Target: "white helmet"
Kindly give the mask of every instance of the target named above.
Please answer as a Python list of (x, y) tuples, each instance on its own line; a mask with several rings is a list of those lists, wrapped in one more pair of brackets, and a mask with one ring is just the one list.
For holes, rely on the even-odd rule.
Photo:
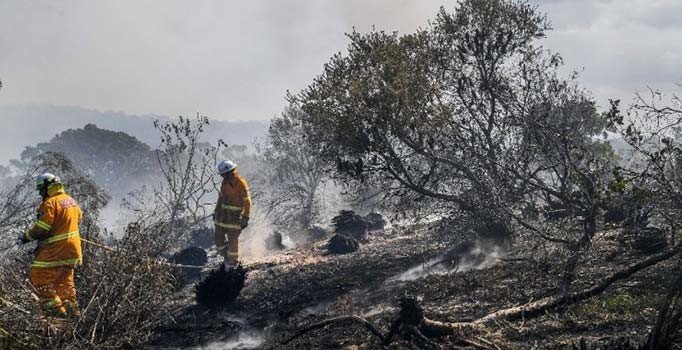
[(230, 160), (224, 160), (219, 163), (217, 167), (219, 174), (223, 175), (224, 174), (233, 170), (237, 167), (236, 163)]
[(40, 175), (39, 175), (36, 180), (36, 189), (40, 190), (44, 188), (46, 188), (53, 184), (61, 184), (61, 179), (57, 176), (53, 174), (49, 173), (44, 173)]

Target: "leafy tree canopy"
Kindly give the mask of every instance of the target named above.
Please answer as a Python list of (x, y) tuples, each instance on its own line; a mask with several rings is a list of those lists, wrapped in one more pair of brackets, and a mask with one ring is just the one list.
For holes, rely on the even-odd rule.
[(28, 147), (21, 153), (21, 160), (26, 161), (40, 154), (48, 152), (58, 152), (65, 155), (86, 175), (90, 177), (111, 194), (117, 196), (125, 195), (129, 190), (142, 183), (147, 178), (156, 172), (156, 161), (154, 153), (149, 146), (128, 134), (99, 128), (93, 124), (87, 124), (81, 129), (69, 129), (57, 135), (47, 142)]

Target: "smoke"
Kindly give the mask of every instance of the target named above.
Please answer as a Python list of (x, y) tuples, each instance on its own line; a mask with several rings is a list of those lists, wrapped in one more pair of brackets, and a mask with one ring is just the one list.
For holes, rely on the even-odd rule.
[(244, 258), (249, 258), (253, 259), (262, 257), (272, 255), (273, 251), (269, 250), (266, 243), (267, 239), (274, 234), (274, 227), (266, 217), (266, 216), (262, 214), (258, 206), (254, 206), (249, 223), (249, 226), (242, 231), (240, 237), (240, 255)]
[(195, 350), (216, 350), (249, 349), (254, 349), (260, 347), (264, 342), (264, 336), (262, 332), (254, 329), (249, 329), (238, 332), (240, 333), (224, 342), (217, 342), (209, 344), (208, 346), (195, 348)]
[(446, 274), (450, 271), (443, 266), (436, 264), (441, 260), (440, 256), (420, 265), (411, 268), (397, 276), (392, 277), (387, 280), (387, 283), (398, 282), (404, 282), (416, 280), (431, 274), (442, 275)]
[(326, 301), (328, 302), (324, 302), (311, 306), (307, 307), (300, 311), (300, 316), (303, 317), (318, 315), (321, 315), (326, 313), (334, 306), (334, 302), (330, 301)]
[(499, 260), (502, 255), (502, 248), (496, 245), (492, 246), (484, 245), (478, 241), (473, 248), (456, 256), (450, 256), (446, 253), (417, 266), (415, 266), (400, 274), (390, 278), (385, 282), (389, 283), (413, 281), (431, 275), (444, 275), (461, 272), (484, 269), (495, 265)]
[(365, 312), (361, 314), (361, 317), (366, 318), (367, 318), (387, 312), (395, 311), (395, 307), (378, 305), (380, 306), (375, 306), (371, 308)]
[(127, 222), (129, 222), (125, 216), (125, 213), (119, 208), (120, 204), (118, 203), (110, 203), (100, 210), (100, 219), (102, 227), (112, 232), (121, 232), (125, 226)]
[[(386, 30), (413, 31), (434, 16), (442, 0), (379, 0), (370, 2), (357, 0), (329, 1), (208, 1), (199, 3), (171, 0), (92, 3), (88, 1), (77, 0), (57, 3), (0, 2), (0, 31), (13, 34), (0, 39), (0, 50), (4, 53), (0, 68), (3, 72), (2, 101), (13, 103), (37, 102), (88, 106), (106, 110), (124, 110), (134, 113), (158, 113), (166, 115), (191, 115), (199, 108), (205, 114), (222, 118), (260, 119), (278, 112), (285, 103), (284, 96), (287, 89), (294, 91), (301, 89), (318, 73), (331, 55), (344, 49), (347, 44), (344, 34), (354, 26), (365, 31), (373, 25)], [(32, 25), (25, 25), (28, 17)]]

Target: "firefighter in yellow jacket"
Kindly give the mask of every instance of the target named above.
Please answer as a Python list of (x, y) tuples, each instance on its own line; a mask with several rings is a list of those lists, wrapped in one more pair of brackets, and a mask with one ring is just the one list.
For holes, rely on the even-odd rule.
[(79, 317), (74, 278), (74, 268), (82, 263), (81, 241), (79, 235), (79, 224), (82, 217), (82, 212), (76, 201), (66, 193), (59, 177), (49, 173), (44, 173), (37, 178), (37, 188), (43, 200), (38, 210), (38, 217), (33, 227), (25, 233), (21, 240), (24, 243), (36, 240), (38, 245), (35, 253), (35, 257), (29, 272), (29, 279), (42, 303), (47, 313), (62, 317)]
[(236, 170), (237, 164), (229, 160), (224, 160), (218, 164), (218, 171), (223, 178), (219, 194), (214, 213), (215, 233), (215, 242), (219, 254), (223, 255), (226, 263), (230, 265), (237, 265), (239, 258), (238, 239), (242, 230), (248, 226), (251, 207), (251, 197), (247, 181)]

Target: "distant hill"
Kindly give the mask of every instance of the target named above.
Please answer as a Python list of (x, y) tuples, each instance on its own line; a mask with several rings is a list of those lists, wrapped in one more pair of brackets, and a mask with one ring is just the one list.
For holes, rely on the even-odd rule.
[[(10, 159), (18, 158), (24, 147), (48, 141), (61, 132), (68, 129), (82, 128), (87, 124), (95, 124), (100, 128), (124, 132), (135, 137), (154, 148), (159, 145), (159, 137), (153, 125), (154, 119), (169, 120), (167, 116), (149, 115), (140, 116), (127, 114), (120, 112), (91, 110), (79, 107), (44, 105), (0, 105), (0, 117), (3, 133), (0, 137), (0, 164), (5, 164)], [(239, 144), (251, 146), (253, 141), (266, 135), (268, 126), (268, 121), (229, 122), (212, 120), (210, 128), (205, 131), (205, 141), (213, 142), (220, 138), (229, 144)]]

